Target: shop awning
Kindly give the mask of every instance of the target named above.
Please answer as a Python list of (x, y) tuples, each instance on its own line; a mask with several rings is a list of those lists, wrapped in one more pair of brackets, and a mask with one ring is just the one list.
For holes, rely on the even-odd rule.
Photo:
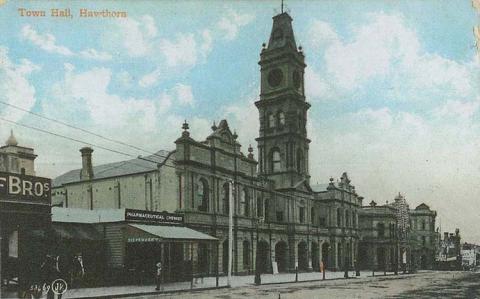
[(128, 242), (142, 242), (163, 241), (161, 240), (170, 241), (186, 241), (218, 241), (218, 239), (209, 235), (202, 233), (192, 229), (186, 227), (176, 226), (144, 225), (146, 224), (128, 224), (132, 227), (144, 232), (144, 234), (133, 233), (128, 235)]

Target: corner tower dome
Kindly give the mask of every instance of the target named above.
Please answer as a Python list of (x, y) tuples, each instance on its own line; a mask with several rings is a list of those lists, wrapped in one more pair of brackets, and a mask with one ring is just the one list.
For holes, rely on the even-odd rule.
[(11, 130), (11, 133), (9, 137), (6, 142), (6, 145), (9, 146), (17, 146), (18, 144), (18, 143), (13, 133), (13, 130)]

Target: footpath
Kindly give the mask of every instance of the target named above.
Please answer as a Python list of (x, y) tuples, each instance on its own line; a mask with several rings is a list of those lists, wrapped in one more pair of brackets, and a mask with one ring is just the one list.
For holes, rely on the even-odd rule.
[[(216, 277), (206, 277), (206, 278), (194, 280), (194, 282), (180, 282), (163, 284), (162, 291), (155, 291), (155, 285), (140, 285), (118, 286), (95, 288), (84, 288), (68, 290), (66, 294), (61, 298), (77, 298), (81, 299), (85, 298), (115, 298), (135, 296), (150, 295), (161, 293), (166, 293), (189, 292), (216, 288)], [(281, 273), (279, 274), (261, 274), (261, 281), (262, 285), (269, 284), (292, 283), (296, 281), (296, 273)], [(250, 287), (254, 286), (254, 275), (245, 275), (243, 276), (232, 276), (231, 281), (231, 287)], [(316, 272), (300, 273), (299, 272), (297, 282), (320, 281), (323, 279), (322, 273)], [(325, 280), (344, 280), (344, 272), (326, 272)], [(349, 279), (361, 279), (373, 276), (371, 271), (360, 272), (360, 276), (355, 276), (355, 272), (349, 271)], [(219, 278), (218, 288), (227, 288), (227, 277), (223, 276)], [(385, 272), (375, 272), (375, 277), (385, 277)], [(394, 276), (394, 272), (387, 272), (386, 276)], [(399, 277), (406, 274), (399, 273)]]
[[(217, 287), (216, 277), (195, 278), (193, 282), (184, 282), (164, 283), (160, 291), (155, 291), (155, 285), (133, 285), (69, 289), (61, 298), (66, 299), (75, 298), (79, 299), (102, 298), (116, 298), (138, 296), (151, 295), (165, 293), (172, 293), (191, 292), (219, 288), (227, 288), (227, 276), (220, 276)], [(308, 273), (298, 273), (298, 278), (295, 273), (265, 274), (261, 274), (261, 285), (301, 282), (316, 281), (323, 281), (323, 274), (318, 272), (310, 272)], [(254, 275), (244, 275), (242, 276), (232, 276), (230, 285), (232, 288), (241, 287), (254, 287)], [(349, 271), (349, 278), (353, 281), (372, 277), (372, 271), (364, 271), (360, 272), (360, 276), (355, 276), (355, 272)], [(344, 280), (344, 272), (327, 272), (325, 274), (325, 280)], [(17, 298), (14, 293), (8, 294), (3, 293), (1, 298)], [(385, 277), (385, 272), (375, 272), (375, 277)], [(386, 276), (394, 276), (394, 272), (387, 272)], [(399, 273), (398, 278), (406, 274)]]

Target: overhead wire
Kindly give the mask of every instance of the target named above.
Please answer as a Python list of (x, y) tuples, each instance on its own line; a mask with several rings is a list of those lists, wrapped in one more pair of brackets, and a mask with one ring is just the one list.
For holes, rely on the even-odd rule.
[(108, 141), (132, 148), (137, 150), (142, 151), (151, 155), (155, 155), (163, 158), (167, 158), (165, 156), (159, 155), (155, 152), (149, 151), (139, 147), (119, 140), (104, 136), (94, 132), (81, 128), (59, 120), (43, 115), (15, 105), (4, 101), (0, 101), (0, 105), (1, 104), (11, 107), (20, 111), (28, 113), (37, 117), (45, 119), (55, 123), (63, 125), (70, 128), (75, 129)]

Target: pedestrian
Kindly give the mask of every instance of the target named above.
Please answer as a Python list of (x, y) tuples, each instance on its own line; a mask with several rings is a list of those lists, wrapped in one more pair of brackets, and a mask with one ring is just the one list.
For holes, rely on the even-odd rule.
[(155, 290), (159, 291), (164, 288), (163, 287), (161, 284), (162, 280), (162, 266), (161, 262), (157, 262), (156, 267), (156, 286)]

